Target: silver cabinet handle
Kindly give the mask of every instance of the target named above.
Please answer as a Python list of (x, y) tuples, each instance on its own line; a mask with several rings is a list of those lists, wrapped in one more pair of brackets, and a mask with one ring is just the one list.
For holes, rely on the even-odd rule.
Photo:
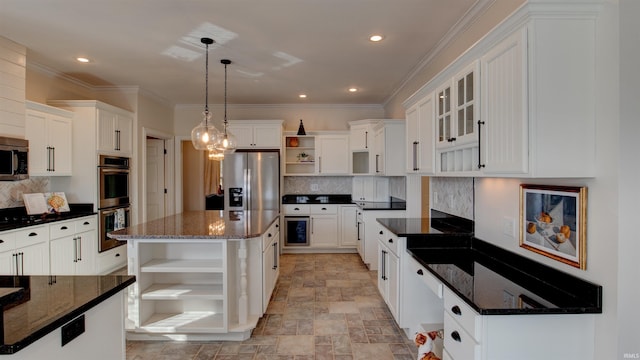
[(74, 255), (74, 259), (73, 261), (74, 263), (78, 261), (78, 247), (77, 242), (78, 238), (76, 237), (73, 238)]

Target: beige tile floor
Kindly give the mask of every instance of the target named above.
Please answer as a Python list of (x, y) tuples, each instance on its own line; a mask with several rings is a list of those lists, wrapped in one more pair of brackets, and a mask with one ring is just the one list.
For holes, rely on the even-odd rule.
[(155, 359), (170, 360), (197, 359), (234, 360), (254, 359), (301, 360), (387, 360), (417, 359), (417, 349), (413, 342), (405, 337), (393, 319), (376, 286), (376, 272), (368, 271), (357, 254), (282, 254), (280, 276), (266, 314), (260, 320), (250, 339), (242, 342), (151, 342), (127, 341), (127, 360)]

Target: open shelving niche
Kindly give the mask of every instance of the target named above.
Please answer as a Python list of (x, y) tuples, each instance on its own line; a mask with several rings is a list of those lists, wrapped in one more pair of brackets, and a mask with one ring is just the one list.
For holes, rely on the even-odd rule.
[[(286, 135), (285, 138), (284, 175), (311, 175), (315, 174), (315, 158), (316, 154), (315, 151), (316, 147), (314, 135)], [(299, 154), (304, 153), (309, 155), (309, 161), (303, 161), (299, 160)], [(298, 140), (298, 146), (291, 146), (294, 138)]]

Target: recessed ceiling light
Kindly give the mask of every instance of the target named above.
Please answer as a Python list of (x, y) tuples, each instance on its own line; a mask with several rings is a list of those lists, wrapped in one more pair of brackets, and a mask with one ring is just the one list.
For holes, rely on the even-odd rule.
[(381, 35), (373, 35), (371, 36), (370, 36), (369, 40), (373, 42), (378, 42), (382, 40), (383, 40), (384, 37)]
[(308, 96), (305, 94), (301, 94), (300, 93), (299, 98), (305, 98)]
[(87, 58), (83, 57), (78, 57), (75, 59), (79, 62), (84, 63), (88, 63), (91, 61)]
[(348, 91), (353, 93), (358, 91), (358, 89), (354, 87), (352, 87), (348, 89)]

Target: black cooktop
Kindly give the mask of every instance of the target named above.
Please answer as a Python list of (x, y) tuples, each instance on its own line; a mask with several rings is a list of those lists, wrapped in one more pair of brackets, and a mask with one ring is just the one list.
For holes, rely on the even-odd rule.
[(58, 221), (71, 219), (84, 216), (95, 214), (93, 210), (93, 204), (70, 204), (70, 212), (33, 215), (28, 215), (25, 207), (17, 207), (0, 209), (0, 231), (11, 230), (29, 226)]

